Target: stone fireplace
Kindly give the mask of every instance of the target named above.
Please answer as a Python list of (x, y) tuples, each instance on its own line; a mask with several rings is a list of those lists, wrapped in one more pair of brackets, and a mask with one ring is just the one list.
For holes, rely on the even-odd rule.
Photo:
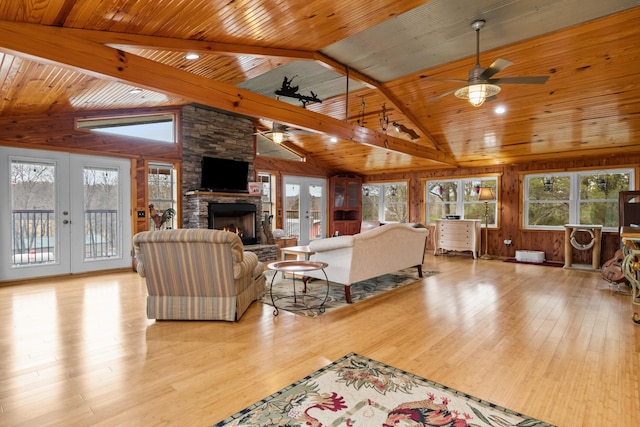
[(256, 213), (257, 209), (255, 204), (245, 203), (208, 203), (208, 228), (213, 229), (235, 232), (241, 239), (244, 245), (253, 245), (258, 243), (258, 239), (256, 233)]
[[(261, 230), (262, 216), (262, 201), (261, 194), (223, 193), (200, 191), (202, 170), (201, 165), (203, 156), (216, 157), (250, 162), (248, 179), (252, 181), (254, 176), (253, 161), (255, 153), (253, 131), (253, 121), (249, 118), (197, 105), (187, 105), (181, 109), (182, 135), (182, 192), (184, 197), (182, 204), (182, 228), (228, 228), (235, 233), (237, 227), (242, 234), (241, 238), (246, 250), (256, 253), (261, 261), (275, 260), (277, 256), (277, 245), (264, 243)], [(210, 205), (234, 205), (227, 212), (215, 213), (210, 220)], [(250, 216), (241, 218), (236, 214), (239, 208), (250, 204), (252, 212)], [(218, 219), (227, 223), (218, 225)]]

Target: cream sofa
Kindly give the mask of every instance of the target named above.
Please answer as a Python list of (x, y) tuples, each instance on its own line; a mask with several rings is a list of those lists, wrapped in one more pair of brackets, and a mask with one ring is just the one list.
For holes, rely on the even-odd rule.
[[(406, 224), (393, 223), (373, 228), (355, 235), (347, 235), (310, 241), (309, 248), (315, 254), (310, 258), (315, 261), (327, 262), (328, 266), (325, 270), (329, 281), (344, 285), (346, 302), (351, 303), (350, 287), (353, 283), (409, 267), (416, 267), (420, 278), (422, 276), (422, 267), (428, 234), (428, 229)], [(305, 273), (309, 277), (324, 279), (322, 270)]]
[(205, 229), (176, 229), (137, 233), (133, 239), (134, 247), (138, 263), (137, 270), (140, 276), (145, 277), (148, 291), (147, 304), (147, 318), (152, 319), (216, 320), (238, 321), (252, 302), (261, 298), (265, 291), (264, 267), (255, 254), (243, 251), (243, 245), (239, 237), (234, 233), (225, 231)]

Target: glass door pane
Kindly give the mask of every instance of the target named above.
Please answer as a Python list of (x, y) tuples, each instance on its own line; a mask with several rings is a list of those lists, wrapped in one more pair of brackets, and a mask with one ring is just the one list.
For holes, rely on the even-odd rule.
[(284, 217), (283, 219), (284, 233), (286, 237), (298, 236), (300, 241), (300, 216), (300, 184), (285, 182), (284, 209)]
[(326, 198), (326, 180), (317, 178), (312, 178), (284, 176), (284, 220), (285, 234), (287, 237), (294, 236), (298, 236), (298, 245), (307, 245), (310, 240), (324, 237), (326, 228), (325, 220)]
[(71, 272), (75, 273), (127, 267), (131, 266), (131, 221), (130, 178), (131, 162), (127, 160), (90, 156), (72, 155), (70, 161), (70, 171), (71, 214), (69, 220), (71, 227)]
[(309, 240), (312, 240), (324, 237), (324, 192), (325, 184), (309, 184), (308, 186), (308, 203), (307, 205), (308, 209), (305, 213), (305, 217), (308, 219), (307, 223)]
[(84, 260), (95, 260), (121, 256), (120, 234), (118, 216), (119, 187), (117, 170), (102, 168), (84, 167), (84, 224), (83, 231), (84, 235), (83, 256)]
[(56, 196), (55, 181), (56, 171), (54, 163), (35, 162), (23, 160), (12, 160), (10, 165), (11, 181), (10, 193), (11, 207), (11, 267), (48, 264), (55, 263), (58, 250), (56, 243)]

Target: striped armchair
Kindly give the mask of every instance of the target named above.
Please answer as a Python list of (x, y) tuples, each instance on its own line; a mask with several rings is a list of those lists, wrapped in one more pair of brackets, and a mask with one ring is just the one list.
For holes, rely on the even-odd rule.
[(207, 229), (177, 229), (136, 233), (133, 239), (134, 248), (138, 262), (137, 269), (140, 276), (145, 277), (148, 291), (147, 304), (147, 318), (152, 319), (215, 320), (238, 321), (252, 302), (260, 298), (265, 291), (265, 279), (263, 265), (254, 253), (243, 251), (243, 245), (238, 236), (230, 232)]

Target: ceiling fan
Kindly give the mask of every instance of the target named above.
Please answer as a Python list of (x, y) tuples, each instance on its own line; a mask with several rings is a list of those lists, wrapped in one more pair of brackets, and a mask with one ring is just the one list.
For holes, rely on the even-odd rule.
[(289, 134), (296, 134), (311, 135), (314, 133), (299, 129), (291, 128), (284, 124), (273, 122), (271, 130), (262, 132), (258, 130), (258, 133), (264, 136), (270, 135), (270, 139), (276, 144), (280, 144), (287, 139)]
[(471, 25), (472, 29), (476, 32), (476, 63), (474, 68), (469, 71), (468, 76), (468, 80), (450, 79), (442, 79), (442, 81), (454, 81), (468, 83), (464, 86), (450, 91), (429, 99), (430, 102), (434, 101), (453, 93), (459, 98), (468, 100), (472, 105), (477, 107), (481, 105), (486, 101), (495, 99), (497, 94), (502, 89), (497, 84), (543, 84), (548, 80), (549, 76), (530, 76), (498, 78), (491, 78), (496, 74), (512, 64), (512, 62), (508, 60), (500, 58), (495, 61), (487, 68), (481, 67), (479, 58), (480, 54), (480, 31), (484, 26), (486, 20), (476, 20)]

